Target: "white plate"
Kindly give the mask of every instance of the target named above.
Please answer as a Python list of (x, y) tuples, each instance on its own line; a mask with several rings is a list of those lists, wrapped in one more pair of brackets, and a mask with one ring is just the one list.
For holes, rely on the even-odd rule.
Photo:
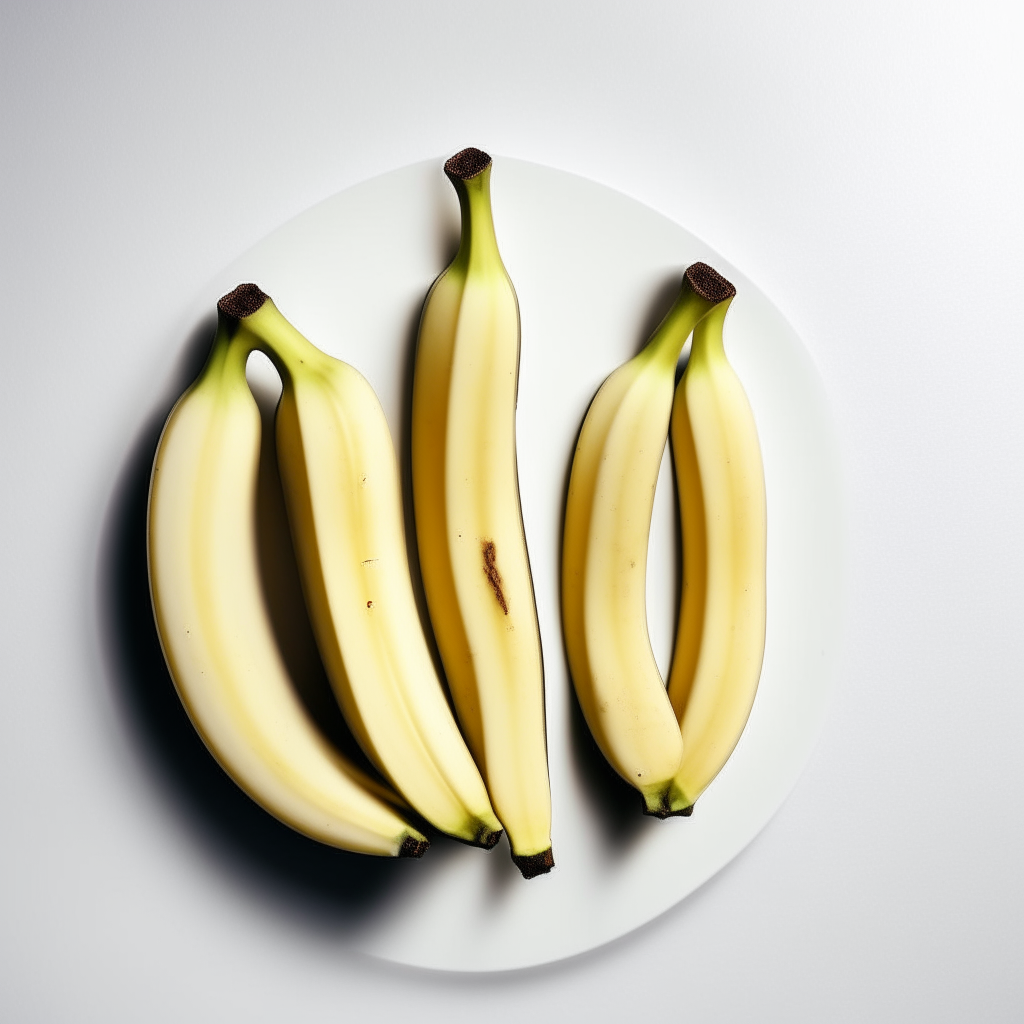
[[(338, 942), (392, 961), (444, 970), (493, 971), (546, 963), (591, 949), (627, 933), (673, 906), (726, 864), (759, 832), (792, 787), (813, 745), (826, 705), (843, 611), (843, 521), (837, 451), (823, 389), (807, 352), (785, 319), (749, 280), (686, 230), (628, 197), (581, 178), (520, 161), (498, 158), (493, 170), (493, 202), (499, 245), (522, 306), (522, 346), (518, 414), (518, 452), (522, 500), (543, 636), (553, 809), (554, 872), (527, 883), (512, 865), (504, 842), (490, 853), (438, 839), (423, 861), (402, 862)], [(738, 293), (726, 324), (726, 350), (750, 396), (763, 448), (768, 498), (768, 634), (762, 679), (749, 724), (732, 758), (687, 819), (654, 820), (640, 814), (640, 798), (604, 766), (584, 730), (567, 675), (559, 626), (558, 567), (562, 504), (575, 438), (590, 400), (606, 375), (637, 351), (674, 297), (684, 268), (693, 261), (706, 260), (736, 284)], [(438, 162), (415, 165), (351, 188), (293, 219), (225, 270), (203, 301), (209, 310), (218, 294), (247, 279), (258, 283), (312, 342), (356, 366), (373, 384), (387, 412), (395, 439), (403, 438), (411, 347), (423, 296), (454, 251), (458, 236), (458, 205)], [(671, 650), (676, 598), (675, 512), (666, 457), (655, 506), (648, 588), (652, 639), (664, 670)]]

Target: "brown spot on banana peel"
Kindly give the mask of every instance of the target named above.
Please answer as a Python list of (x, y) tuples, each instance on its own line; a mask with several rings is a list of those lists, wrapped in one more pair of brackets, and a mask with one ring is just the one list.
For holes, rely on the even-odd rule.
[(493, 540), (485, 540), (482, 545), (482, 549), (485, 575), (493, 590), (504, 615), (508, 616), (508, 606), (503, 591), (503, 583), (496, 565), (496, 547)]

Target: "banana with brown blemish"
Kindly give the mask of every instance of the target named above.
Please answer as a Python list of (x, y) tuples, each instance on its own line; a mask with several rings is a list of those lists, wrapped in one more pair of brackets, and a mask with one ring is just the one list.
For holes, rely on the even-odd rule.
[(551, 869), (551, 809), (545, 730), (544, 687), (540, 635), (519, 496), (515, 433), (520, 333), (517, 297), (498, 251), (490, 203), (491, 159), (479, 150), (466, 149), (450, 159), (444, 168), (458, 195), (462, 217), (461, 243), (455, 258), (430, 289), (422, 313), (415, 362), (412, 413), (412, 480), (419, 556), (431, 622), (460, 722), (512, 847), (513, 858), (527, 878)]

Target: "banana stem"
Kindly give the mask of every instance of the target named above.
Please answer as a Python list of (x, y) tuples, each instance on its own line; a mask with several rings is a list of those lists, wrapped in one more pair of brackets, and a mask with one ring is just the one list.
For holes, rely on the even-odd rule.
[(711, 309), (694, 328), (690, 359), (692, 364), (697, 365), (714, 358), (724, 358), (723, 326), (726, 314), (733, 298), (729, 297)]
[(232, 380), (245, 388), (245, 363), (253, 347), (235, 343), (238, 332), (237, 321), (221, 311), (214, 340), (205, 366), (199, 379), (209, 381), (216, 381), (219, 389), (229, 385)]
[(690, 333), (694, 331), (694, 351), (696, 351), (698, 329), (712, 317), (724, 317), (725, 311), (735, 294), (734, 286), (706, 264), (697, 262), (686, 269), (678, 297), (645, 347), (642, 354), (653, 361), (675, 364)]
[(460, 152), (445, 162), (445, 172), (455, 189), (460, 203), (462, 230), (459, 250), (450, 268), (465, 273), (472, 267), (475, 272), (502, 266), (498, 250), (491, 205), (490, 184), (492, 165), (490, 156), (482, 151), (471, 147)]
[(324, 355), (282, 316), (271, 299), (254, 284), (245, 283), (240, 285), (219, 300), (218, 305), (223, 330), (228, 331), (237, 351), (244, 352), (243, 359), (255, 348), (267, 355), (283, 378), (288, 379), (291, 375), (290, 368), (298, 363), (315, 365)]

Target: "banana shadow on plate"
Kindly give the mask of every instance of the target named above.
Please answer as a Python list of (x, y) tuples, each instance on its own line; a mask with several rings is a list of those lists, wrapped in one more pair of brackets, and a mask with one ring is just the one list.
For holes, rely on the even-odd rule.
[[(178, 820), (231, 881), (321, 929), (347, 931), (363, 923), (414, 880), (419, 862), (352, 854), (308, 839), (276, 820), (248, 797), (218, 765), (194, 729), (175, 691), (159, 642), (150, 598), (147, 556), (147, 507), (151, 469), (163, 425), (173, 404), (197, 376), (209, 352), (216, 322), (213, 317), (202, 320), (184, 345), (178, 372), (163, 401), (141, 428), (128, 451), (109, 503), (99, 551), (98, 597), (101, 640), (115, 698), (144, 768)], [(268, 605), (284, 658), (309, 713), (328, 739), (369, 774), (374, 774), (344, 722), (319, 659), (306, 613), (285, 517), (284, 499), (272, 444), (262, 444), (258, 512), (261, 572), (267, 585)], [(273, 394), (253, 388), (263, 416), (264, 442), (272, 436)], [(432, 839), (431, 859), (437, 859), (448, 844), (423, 822), (414, 821)]]

